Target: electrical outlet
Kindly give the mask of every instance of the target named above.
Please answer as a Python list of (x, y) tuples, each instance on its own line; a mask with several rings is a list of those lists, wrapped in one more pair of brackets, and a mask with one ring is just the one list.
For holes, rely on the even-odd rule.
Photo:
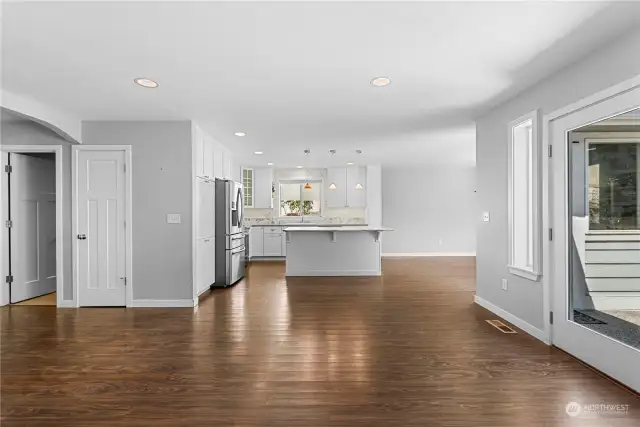
[(180, 224), (181, 222), (181, 215), (179, 214), (167, 214), (167, 223), (170, 224)]
[(490, 222), (490, 213), (488, 212), (484, 212), (483, 215), (483, 221), (486, 222)]
[(507, 291), (508, 289), (508, 284), (507, 279), (502, 279), (502, 290)]

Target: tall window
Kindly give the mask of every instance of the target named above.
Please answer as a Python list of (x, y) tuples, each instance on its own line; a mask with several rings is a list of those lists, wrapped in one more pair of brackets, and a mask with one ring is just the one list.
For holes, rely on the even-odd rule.
[(539, 161), (540, 144), (538, 140), (538, 112), (534, 111), (509, 124), (509, 192), (508, 196), (509, 210), (509, 272), (533, 280), (537, 280), (540, 274), (539, 268), (540, 252), (540, 218), (541, 206), (539, 194), (540, 190)]
[(640, 230), (640, 139), (587, 139), (587, 149), (588, 167), (587, 171), (589, 218), (589, 230)]
[(243, 169), (243, 180), (244, 206), (247, 207), (253, 207), (253, 169)]
[(280, 201), (279, 206), (280, 212), (280, 216), (320, 216), (322, 205), (322, 181), (280, 181)]

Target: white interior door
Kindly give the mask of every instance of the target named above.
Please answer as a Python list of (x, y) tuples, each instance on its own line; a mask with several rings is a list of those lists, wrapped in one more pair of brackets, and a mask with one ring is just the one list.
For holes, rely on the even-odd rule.
[[(585, 192), (575, 191), (573, 153), (569, 131), (581, 130), (585, 126), (640, 106), (640, 87), (632, 89), (550, 121), (548, 130), (554, 156), (550, 159), (550, 224), (553, 228), (553, 240), (550, 244), (551, 269), (549, 282), (552, 299), (553, 321), (551, 328), (553, 344), (636, 390), (640, 390), (640, 350), (621, 338), (624, 323), (618, 324), (605, 307), (598, 307), (596, 296), (618, 294), (620, 303), (626, 304), (633, 293), (631, 288), (619, 288), (620, 276), (628, 276), (630, 270), (640, 266), (640, 257), (636, 260), (639, 264), (630, 263), (630, 256), (638, 256), (639, 252), (630, 255), (629, 251), (638, 232), (633, 230), (620, 230), (617, 226), (602, 230), (592, 225), (604, 219), (605, 212), (592, 203), (581, 213), (575, 211), (573, 197), (584, 197)], [(585, 314), (596, 320), (605, 319), (605, 324), (594, 324)], [(590, 301), (590, 306), (580, 307), (578, 302), (586, 299)], [(591, 166), (582, 159), (582, 163), (589, 175)], [(599, 197), (603, 196), (603, 192), (592, 191), (591, 187), (587, 189)], [(589, 184), (595, 181), (588, 176), (583, 182)], [(606, 212), (607, 221), (611, 220), (612, 212)], [(607, 185), (614, 185), (613, 181), (608, 180)], [(629, 323), (628, 327), (634, 329), (633, 323)], [(632, 282), (627, 280), (626, 284), (631, 286)], [(625, 160), (623, 164), (631, 164)]]
[(76, 224), (77, 252), (76, 265), (79, 306), (126, 306), (126, 252), (125, 233), (126, 205), (125, 150), (77, 150), (75, 166), (76, 170), (76, 197), (77, 219)]
[(14, 303), (56, 291), (56, 221), (55, 198), (55, 161), (22, 154), (10, 153), (10, 160), (12, 170), (10, 181), (10, 214), (12, 223), (11, 234), (11, 273), (13, 277), (10, 292), (10, 302)]

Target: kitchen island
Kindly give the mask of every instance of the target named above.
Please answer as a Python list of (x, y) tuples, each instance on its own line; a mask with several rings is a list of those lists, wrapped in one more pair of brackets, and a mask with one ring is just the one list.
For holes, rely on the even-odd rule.
[(393, 229), (382, 227), (359, 226), (321, 227), (301, 227), (288, 227), (283, 230), (286, 234), (286, 276), (381, 276), (381, 245), (380, 238), (382, 233)]

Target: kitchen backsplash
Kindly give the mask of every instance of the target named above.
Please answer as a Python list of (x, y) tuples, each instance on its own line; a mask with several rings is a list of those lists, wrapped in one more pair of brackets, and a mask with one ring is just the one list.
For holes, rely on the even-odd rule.
[[(366, 222), (365, 208), (325, 208), (323, 217), (314, 222), (342, 224), (362, 224)], [(279, 219), (273, 213), (273, 209), (265, 209), (245, 208), (244, 214), (244, 218), (245, 225), (261, 224), (275, 222)], [(285, 220), (294, 221), (297, 219), (290, 217)]]

